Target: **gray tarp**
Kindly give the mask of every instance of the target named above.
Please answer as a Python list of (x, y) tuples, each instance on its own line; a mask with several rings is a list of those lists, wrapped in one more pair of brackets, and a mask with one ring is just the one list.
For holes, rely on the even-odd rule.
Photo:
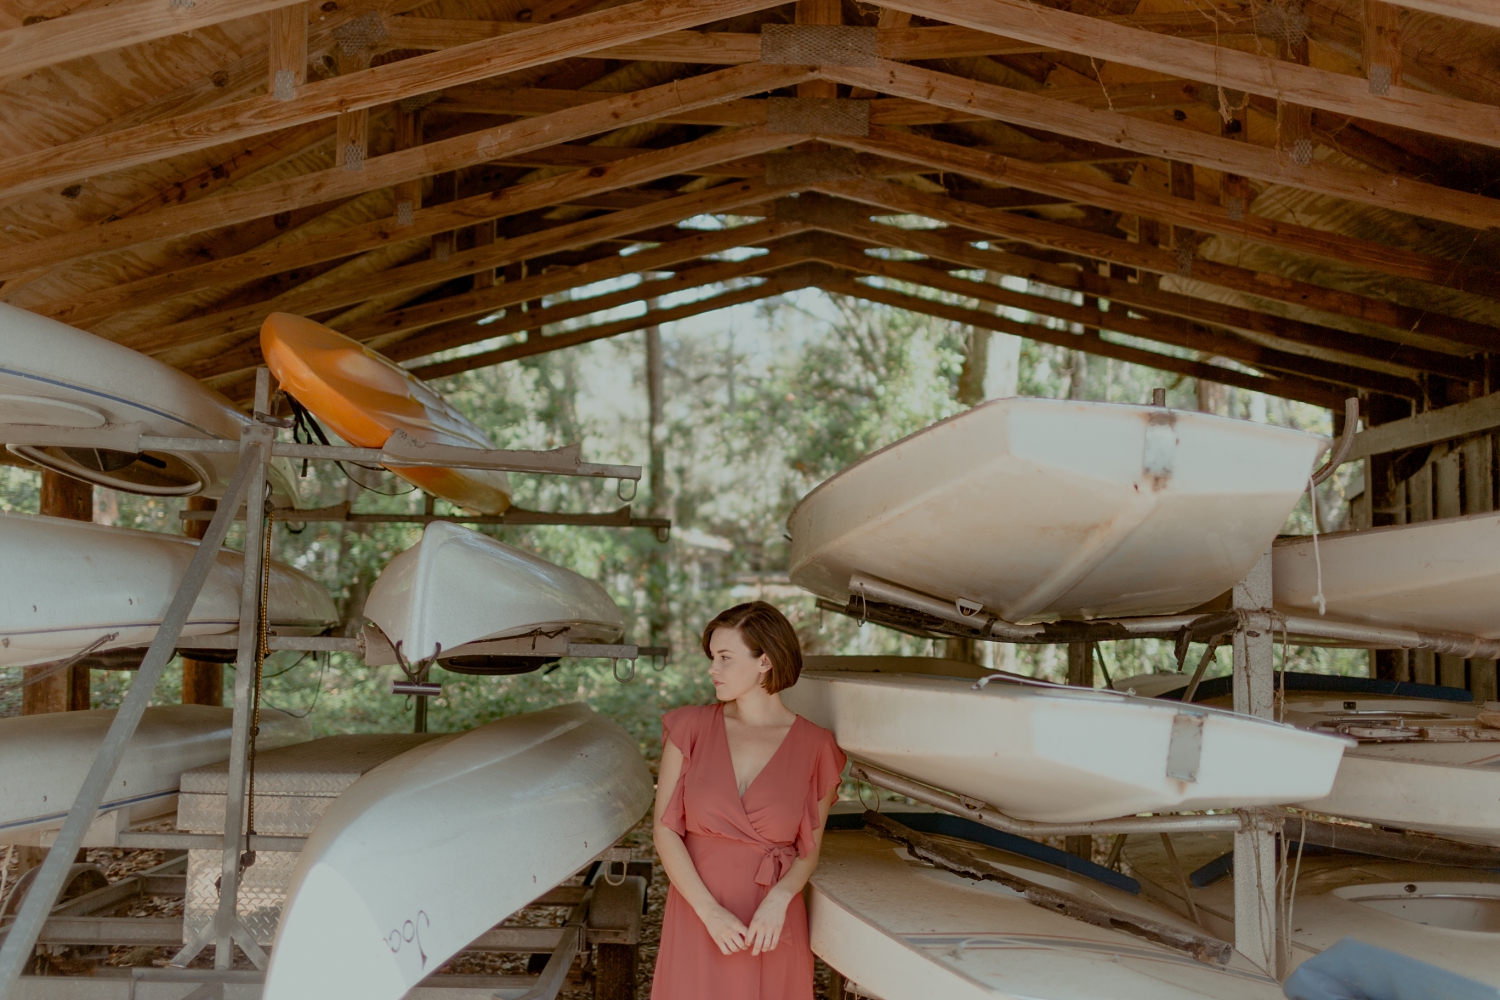
[(1346, 937), (1330, 948), (1300, 965), (1284, 984), (1284, 995), (1291, 1000), (1500, 1000), (1500, 990), (1395, 952)]

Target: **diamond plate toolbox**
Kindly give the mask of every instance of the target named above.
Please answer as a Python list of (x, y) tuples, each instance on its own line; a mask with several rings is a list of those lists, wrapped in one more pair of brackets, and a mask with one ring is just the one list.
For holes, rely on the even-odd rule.
[[(309, 836), (324, 812), (340, 794), (365, 773), (433, 738), (435, 734), (359, 734), (328, 737), (257, 754), (255, 773), (256, 833), (268, 835)], [(255, 864), (244, 870), (237, 909), (254, 939), (263, 946), (272, 944), (290, 879), (299, 858), (299, 853), (258, 851)], [(229, 763), (225, 761), (183, 773), (178, 813), (178, 828), (185, 832), (222, 834)], [(184, 921), (184, 943), (190, 943), (213, 919), (218, 907), (218, 884), (222, 867), (222, 853), (215, 850), (191, 850), (189, 856)]]

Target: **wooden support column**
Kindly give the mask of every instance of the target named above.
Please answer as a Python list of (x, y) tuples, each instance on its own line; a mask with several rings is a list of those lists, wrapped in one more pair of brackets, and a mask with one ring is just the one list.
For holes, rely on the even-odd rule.
[[(1251, 962), (1268, 973), (1275, 976), (1276, 909), (1275, 821), (1260, 810), (1241, 810), (1247, 826), (1234, 835), (1234, 886), (1235, 948)], [(1232, 692), (1234, 711), (1262, 718), (1274, 717), (1274, 640), (1268, 617), (1261, 622), (1254, 621), (1234, 632)], [(1257, 613), (1269, 612), (1272, 604), (1271, 556), (1268, 551), (1232, 592), (1231, 608)]]
[[(369, 140), (369, 108), (360, 109), (339, 113), (336, 120), (337, 137), (335, 161), (336, 166), (352, 172), (362, 171), (368, 158)], [(341, 44), (337, 61), (340, 76), (356, 73), (369, 68), (369, 50), (350, 51)]]
[[(842, 23), (842, 0), (797, 0), (795, 10), (795, 23), (801, 25), (837, 25)], [(817, 80), (798, 84), (797, 93), (799, 97), (810, 98), (835, 99), (837, 95), (837, 86), (833, 81)]]
[[(496, 220), (489, 219), (469, 228), (471, 246), (476, 249), (493, 244), (496, 237)], [(494, 268), (488, 268), (475, 273), (472, 278), (472, 289), (477, 290), (495, 287), (496, 281), (496, 273)], [(479, 185), (472, 180), (465, 186), (470, 189), (465, 194), (480, 194)]]
[[(1186, 227), (1173, 225), (1173, 244), (1176, 250), (1178, 261), (1177, 273), (1182, 276), (1189, 276), (1192, 271), (1192, 263), (1197, 247), (1197, 233)], [(1196, 200), (1195, 170), (1192, 163), (1173, 160), (1170, 165), (1171, 190), (1172, 196), (1189, 200)]]
[[(23, 669), (22, 715), (28, 715), (77, 710), (87, 710), (90, 706), (90, 672), (86, 666), (76, 666), (47, 676), (51, 665), (40, 665)], [(93, 521), (93, 485), (44, 469), (42, 476), (40, 511), (42, 515), (84, 521)]]
[[(457, 171), (448, 171), (433, 176), (429, 204), (438, 205), (454, 201), (456, 196)], [(433, 234), (431, 259), (439, 261), (447, 260), (455, 247), (455, 231)]]
[[(1225, 209), (1231, 220), (1243, 219), (1249, 207), (1251, 192), (1248, 178), (1238, 173), (1224, 172), (1221, 185), (1221, 206)], [(1235, 93), (1235, 97), (1239, 107), (1230, 109), (1230, 117), (1221, 119), (1221, 136), (1232, 141), (1246, 142), (1248, 133), (1248, 101), (1245, 95)]]
[[(1312, 131), (1312, 108), (1303, 105), (1278, 101), (1278, 149), (1290, 154), (1293, 162), (1300, 166), (1308, 166), (1312, 161), (1313, 152)], [(1309, 44), (1305, 30), (1294, 31), (1289, 24), (1287, 33), (1278, 40), (1279, 55), (1281, 59), (1302, 65), (1309, 65)]]
[(276, 100), (289, 101), (295, 99), (297, 90), (306, 82), (307, 50), (307, 4), (295, 4), (273, 10), (268, 15), (268, 89)]
[[(1084, 642), (1067, 644), (1068, 685), (1091, 688), (1095, 687), (1094, 670), (1094, 643)], [(1066, 836), (1064, 849), (1069, 853), (1082, 858), (1091, 860), (1093, 855), (1093, 839), (1090, 834)]]
[[(223, 706), (223, 664), (184, 657), (182, 661), (182, 704)], [(187, 500), (187, 510), (210, 511), (217, 509), (217, 500), (194, 495)], [(209, 528), (209, 521), (185, 521), (184, 532), (188, 536), (201, 539)]]
[(1401, 30), (1402, 9), (1381, 0), (1365, 0), (1364, 11), (1363, 61), (1370, 92), (1378, 96), (1389, 96), (1394, 88), (1402, 87)]
[[(422, 109), (414, 102), (403, 100), (396, 102), (394, 112), (394, 130), (395, 150), (400, 151), (415, 148), (423, 143)], [(412, 225), (415, 212), (422, 207), (422, 179), (418, 177), (397, 183), (393, 190), (394, 210), (398, 226)]]

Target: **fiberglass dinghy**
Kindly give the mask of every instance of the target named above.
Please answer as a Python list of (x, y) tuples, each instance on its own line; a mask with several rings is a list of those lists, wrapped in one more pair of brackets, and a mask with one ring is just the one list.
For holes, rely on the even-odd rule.
[[(1029, 903), (1020, 892), (995, 882), (969, 879), (911, 858), (903, 847), (869, 833), (830, 829), (824, 836), (818, 867), (809, 884), (809, 920), (812, 951), (857, 987), (857, 995), (893, 1000), (1012, 1000), (1044, 997), (1071, 1000), (1281, 1000), (1281, 986), (1235, 954), (1227, 966), (1208, 964), (1179, 951), (1126, 932), (1076, 920)], [(963, 840), (938, 837), (979, 865), (991, 866), (1090, 905), (1107, 907), (1153, 923), (1197, 931), (1193, 925), (1168, 909), (1122, 889), (1015, 854)]]
[[(1483, 709), (1473, 704), (1467, 691), (1424, 684), (1288, 672), (1283, 676), (1284, 721), (1309, 731), (1336, 735), (1359, 742), (1345, 751), (1330, 793), (1297, 803), (1312, 812), (1373, 823), (1379, 826), (1421, 831), (1460, 840), (1500, 845), (1500, 730), (1479, 721)], [(1204, 680), (1194, 697), (1195, 703), (1226, 707), (1231, 703), (1229, 678)], [(1187, 681), (1184, 674), (1145, 675), (1145, 684), (1178, 701)], [(1115, 682), (1120, 687), (1136, 685), (1142, 678), (1125, 678)], [(1168, 688), (1170, 678), (1179, 678), (1175, 687)]]
[(969, 677), (804, 670), (797, 684), (781, 693), (787, 707), (833, 732), (840, 746), (853, 758), (943, 789), (976, 798), (1017, 819), (1046, 822), (1085, 822), (1139, 813), (1283, 804), (1326, 795), (1347, 741), (1225, 711), (1183, 706), (1106, 691), (996, 677), (981, 689)]
[(792, 582), (822, 597), (845, 602), (852, 574), (867, 574), (950, 602), (969, 601), (1008, 622), (1177, 613), (1217, 597), (1238, 583), (1270, 545), (1303, 490), (1326, 440), (1309, 434), (1245, 421), (1158, 407), (1015, 397), (987, 402), (877, 451), (819, 486), (800, 502), (788, 519)]
[[(1346, 937), (1402, 954), (1493, 986), (1500, 985), (1500, 874), (1487, 870), (1412, 863), (1305, 847), (1299, 862), (1295, 843), (1290, 848), (1288, 866), (1295, 871), (1296, 887), (1291, 909), (1291, 954), (1287, 972)], [(1188, 879), (1200, 926), (1215, 936), (1233, 938), (1234, 925), (1232, 862), (1233, 836), (1226, 834), (1173, 834), (1171, 840), (1178, 867), (1175, 871), (1159, 835), (1131, 834), (1123, 853), (1140, 885), (1142, 894), (1186, 916), (1178, 870)]]
[[(273, 313), (263, 322), (260, 345), (267, 364), (284, 389), (318, 419), (354, 447), (379, 448), (398, 430), (421, 442), (481, 449), (496, 448), (486, 433), (425, 384), (399, 366), (356, 341), (314, 321), (288, 313)], [(413, 466), (390, 467), (390, 471), (428, 493), (482, 514), (501, 514), (510, 506), (510, 486), (504, 471)]]
[(582, 868), (634, 826), (652, 803), (652, 777), (633, 740), (621, 727), (578, 704), (507, 718), (459, 735), (437, 738), (372, 770), (353, 784), (327, 809), (301, 853), (291, 884), (266, 978), (263, 1000), (317, 1000), (345, 996), (371, 1000), (396, 1000), (485, 931)]
[[(0, 512), (0, 563), (8, 570), (0, 579), (0, 665), (15, 666), (62, 660), (100, 642), (99, 650), (144, 646), (151, 642), (197, 549), (196, 539), (45, 516)], [(270, 626), (280, 634), (317, 633), (338, 622), (337, 608), (320, 583), (290, 566), (273, 562), (269, 585)], [(225, 549), (218, 556), (181, 632), (184, 637), (233, 632), (238, 626), (244, 556)]]
[[(459, 671), (508, 672), (533, 669), (558, 655), (547, 650), (572, 643), (615, 643), (624, 635), (624, 614), (599, 584), (578, 574), (467, 528), (441, 521), (428, 523), (419, 542), (391, 560), (371, 589), (363, 611), (393, 647), (399, 642), (403, 658), (412, 663), (440, 654), (445, 668)], [(382, 663), (381, 654), (367, 643), (367, 662)]]
[(1335, 620), (1380, 626), (1463, 633), (1489, 638), (1500, 636), (1500, 513), (1487, 513), (1318, 536), (1316, 547), (1310, 537), (1279, 539), (1273, 549), (1273, 599), (1277, 610), (1311, 617), (1318, 615), (1319, 571), (1327, 616)]
[[(237, 440), (249, 420), (228, 399), (180, 371), (146, 355), (87, 332), (12, 306), (0, 304), (0, 423), (77, 429), (139, 423), (151, 434), (174, 437)], [(41, 466), (96, 485), (153, 496), (221, 495), (237, 465), (238, 453), (131, 453), (93, 448), (51, 447), (11, 444), (8, 450)], [(281, 507), (295, 504), (295, 480), (285, 460), (276, 460), (270, 468), (274, 501)]]
[[(0, 719), (0, 844), (46, 845), (61, 827), (116, 714), (116, 709), (62, 712)], [(113, 846), (115, 833), (136, 823), (175, 811), (182, 772), (228, 758), (233, 709), (200, 705), (148, 706), (122, 759), (83, 847)], [(310, 740), (310, 723), (265, 706), (261, 710), (258, 747), (265, 750)]]

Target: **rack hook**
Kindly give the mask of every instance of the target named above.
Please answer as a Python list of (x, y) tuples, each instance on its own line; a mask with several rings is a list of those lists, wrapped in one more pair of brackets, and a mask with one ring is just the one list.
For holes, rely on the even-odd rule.
[[(617, 481), (617, 497), (623, 502), (629, 502), (635, 499), (638, 492), (638, 481), (629, 479), (622, 478)], [(626, 484), (629, 483), (630, 487), (628, 496), (626, 492)]]

